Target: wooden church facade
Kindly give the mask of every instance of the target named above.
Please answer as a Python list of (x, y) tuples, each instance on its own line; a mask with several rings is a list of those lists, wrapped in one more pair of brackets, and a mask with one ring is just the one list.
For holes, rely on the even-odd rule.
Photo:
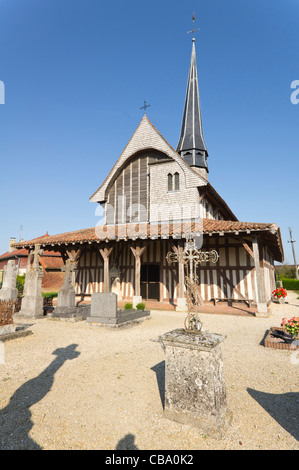
[[(246, 250), (244, 245), (233, 231), (231, 236), (218, 234), (213, 237), (206, 235), (204, 239), (203, 251), (216, 249), (219, 254), (219, 261), (214, 265), (208, 262), (201, 264), (197, 271), (199, 278), (199, 287), (201, 296), (204, 301), (211, 301), (215, 299), (232, 299), (257, 304), (256, 271), (254, 257), (248, 241)], [(155, 300), (165, 303), (172, 303), (176, 305), (180, 297), (178, 265), (168, 265), (165, 255), (177, 245), (175, 240), (162, 239), (139, 244), (146, 247), (142, 256), (140, 272), (140, 291), (143, 300)], [(110, 260), (112, 265), (117, 267), (117, 276), (115, 281), (114, 275), (109, 276), (109, 289), (117, 293), (120, 300), (132, 301), (135, 294), (135, 258), (128, 242), (122, 241), (115, 243), (114, 252)], [(84, 249), (80, 257), (76, 274), (76, 295), (80, 298), (86, 299), (94, 292), (104, 292), (104, 263), (99, 249)], [(275, 281), (273, 255), (268, 246), (260, 243), (260, 262), (265, 294), (265, 301), (270, 303), (271, 293), (275, 287)], [(243, 235), (248, 238), (247, 232)]]
[[(168, 251), (183, 251), (185, 239), (192, 233), (202, 242), (202, 252), (214, 249), (220, 254), (217, 263), (205, 262), (198, 267), (199, 286), (201, 297), (204, 302), (220, 299), (232, 299), (252, 303), (264, 310), (271, 299), (271, 293), (275, 286), (274, 261), (283, 261), (283, 250), (279, 228), (273, 223), (248, 223), (240, 222), (225, 202), (208, 181), (207, 151), (203, 136), (198, 86), (194, 38), (180, 140), (176, 150), (169, 144), (145, 115), (132, 137), (107, 177), (96, 192), (89, 199), (103, 207), (103, 217), (96, 227), (49, 237), (41, 246), (60, 252), (65, 261), (69, 256), (76, 264), (75, 286), (77, 298), (87, 300), (93, 293), (113, 291), (117, 293), (119, 300), (126, 301), (154, 300), (176, 305), (178, 309), (185, 309), (184, 268), (183, 262), (168, 264), (166, 258)], [(34, 241), (16, 243), (17, 247), (33, 247)]]

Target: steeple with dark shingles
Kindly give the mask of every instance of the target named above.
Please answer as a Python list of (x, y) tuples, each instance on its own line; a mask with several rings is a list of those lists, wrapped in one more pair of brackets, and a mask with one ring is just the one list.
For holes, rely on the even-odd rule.
[(195, 39), (193, 38), (191, 61), (188, 80), (183, 117), (182, 121), (181, 134), (178, 146), (177, 151), (186, 162), (193, 167), (202, 168), (204, 172), (208, 173), (207, 159), (208, 155), (203, 135), (201, 112), (199, 94), (195, 46)]

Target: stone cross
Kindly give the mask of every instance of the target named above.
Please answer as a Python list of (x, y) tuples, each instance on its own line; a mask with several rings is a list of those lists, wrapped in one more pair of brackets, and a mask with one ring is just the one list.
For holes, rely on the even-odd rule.
[[(198, 307), (201, 302), (200, 301), (198, 290), (198, 277), (196, 274), (196, 267), (202, 262), (207, 262), (209, 261), (215, 263), (219, 260), (219, 256), (216, 250), (208, 251), (202, 251), (197, 249), (195, 239), (189, 236), (187, 240), (183, 251), (172, 252), (168, 252), (166, 258), (169, 264), (182, 261), (184, 262), (186, 269), (185, 283), (187, 295), (187, 299), (188, 315), (185, 321), (185, 331), (200, 332), (202, 325), (198, 317)], [(196, 314), (191, 314), (191, 309), (194, 302), (196, 309)]]
[(63, 288), (72, 287), (72, 274), (77, 268), (77, 263), (70, 259), (68, 259), (62, 267), (61, 270), (62, 271), (65, 273), (64, 280)]
[(40, 245), (35, 245), (34, 250), (31, 250), (29, 255), (28, 264), (29, 269), (32, 270), (38, 271), (40, 270), (39, 261), (39, 257), (43, 255), (44, 254), (44, 250), (40, 248)]

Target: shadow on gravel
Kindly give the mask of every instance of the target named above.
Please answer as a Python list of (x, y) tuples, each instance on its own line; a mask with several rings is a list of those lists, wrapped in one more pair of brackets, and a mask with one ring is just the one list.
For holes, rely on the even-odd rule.
[(299, 393), (293, 392), (282, 394), (275, 394), (267, 393), (249, 388), (246, 389), (249, 395), (257, 401), (278, 423), (281, 426), (297, 440), (299, 440), (299, 412), (298, 414), (299, 406)]
[(163, 409), (164, 409), (165, 399), (165, 361), (161, 361), (161, 362), (152, 367), (151, 370), (152, 370), (156, 373), (156, 377), (161, 400)]
[(120, 439), (116, 447), (116, 450), (139, 450), (137, 446), (136, 446), (134, 442), (135, 440), (135, 436), (132, 434), (128, 434), (122, 439)]
[(31, 416), (30, 407), (42, 400), (50, 390), (54, 381), (54, 375), (63, 365), (68, 360), (76, 359), (80, 354), (76, 349), (78, 344), (72, 344), (64, 348), (58, 348), (52, 354), (57, 356), (48, 367), (39, 375), (20, 386), (12, 396), (8, 405), (0, 411), (0, 450), (42, 450), (42, 447), (31, 438), (29, 433), (34, 424), (31, 420)]

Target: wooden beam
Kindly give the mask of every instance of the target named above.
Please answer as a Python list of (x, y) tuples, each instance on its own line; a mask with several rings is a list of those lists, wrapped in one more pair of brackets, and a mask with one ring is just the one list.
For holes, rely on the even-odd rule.
[(224, 271), (221, 268), (220, 273), (220, 274), (223, 278), (230, 286), (232, 290), (231, 296), (232, 298), (233, 292), (235, 290), (237, 294), (241, 297), (242, 300), (246, 300), (246, 299), (240, 291), (226, 275)]
[(107, 248), (109, 247), (104, 247), (106, 248), (99, 248), (99, 250), (102, 256), (104, 263), (104, 292), (107, 293), (110, 291), (109, 274), (109, 257), (113, 249), (113, 247)]
[(240, 239), (245, 250), (248, 252), (252, 259), (254, 259), (254, 255), (253, 252), (249, 246), (243, 238), (244, 237), (239, 236), (239, 240)]
[(265, 297), (264, 274), (264, 273), (260, 263), (260, 259), (259, 248), (258, 240), (256, 236), (255, 235), (252, 239), (253, 252), (255, 265), (256, 274), (257, 294), (257, 302), (260, 303), (264, 303), (266, 302)]
[(134, 247), (136, 248), (130, 247), (130, 248), (135, 258), (135, 296), (140, 296), (141, 289), (140, 288), (141, 268), (141, 257), (145, 250), (146, 250), (146, 246), (141, 247), (139, 246)]
[(183, 255), (184, 249), (183, 241), (179, 241), (177, 246), (173, 244), (172, 247), (173, 251), (178, 255), (178, 272), (179, 280), (178, 278), (179, 286), (179, 298), (184, 298), (185, 294), (184, 290), (185, 270), (185, 266), (183, 258), (179, 255)]

